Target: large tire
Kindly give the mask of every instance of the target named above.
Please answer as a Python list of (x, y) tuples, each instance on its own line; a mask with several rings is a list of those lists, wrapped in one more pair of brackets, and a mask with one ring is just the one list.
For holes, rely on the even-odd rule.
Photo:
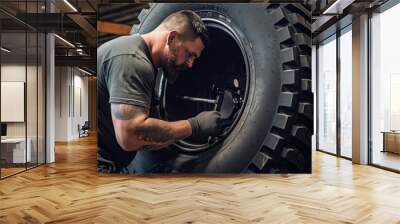
[(154, 29), (165, 17), (178, 10), (189, 9), (200, 13), (202, 18), (211, 17), (218, 20), (222, 20), (238, 33), (239, 38), (244, 44), (250, 69), (249, 84), (247, 100), (240, 118), (235, 127), (226, 139), (208, 150), (195, 153), (188, 153), (174, 148), (176, 155), (171, 163), (176, 171), (181, 172), (231, 173), (248, 172), (264, 173), (269, 172), (311, 172), (311, 138), (313, 123), (313, 107), (312, 103), (310, 58), (311, 52), (310, 11), (300, 4), (185, 4), (157, 3), (151, 5), (150, 9), (143, 9), (139, 16), (140, 24), (133, 27), (134, 32), (146, 33)]

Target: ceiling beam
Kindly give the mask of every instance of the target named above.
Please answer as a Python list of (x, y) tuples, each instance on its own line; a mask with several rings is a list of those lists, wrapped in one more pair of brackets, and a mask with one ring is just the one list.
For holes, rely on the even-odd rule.
[(323, 14), (342, 14), (345, 8), (346, 8), (354, 2), (356, 0), (337, 0), (331, 4), (326, 10), (324, 10)]
[(72, 13), (70, 13), (66, 15), (78, 25), (92, 37), (95, 38), (96, 36), (96, 29), (88, 22), (86, 18), (85, 18), (81, 15), (77, 13), (78, 14)]
[(86, 18), (79, 14), (71, 13), (72, 14), (68, 14), (67, 16), (83, 29), (87, 35), (88, 38), (86, 38), (87, 43), (92, 47), (94, 47), (97, 45), (96, 40), (96, 29), (88, 22)]
[[(88, 44), (92, 47), (94, 47), (97, 45), (96, 40), (96, 29), (90, 24), (86, 18), (81, 15), (81, 12), (77, 12), (72, 9), (65, 1), (54, 1), (54, 5), (59, 9), (72, 20), (80, 27), (81, 27), (86, 34), (85, 36), (87, 36), (86, 40)], [(73, 1), (72, 0), (69, 4), (73, 3)], [(75, 4), (72, 6), (76, 8)]]
[(116, 23), (104, 21), (97, 21), (97, 30), (98, 32), (109, 33), (119, 35), (129, 35), (131, 31), (132, 27), (129, 25)]
[(86, 67), (94, 71), (96, 70), (96, 58), (89, 56), (55, 56), (55, 65), (58, 66), (77, 66)]

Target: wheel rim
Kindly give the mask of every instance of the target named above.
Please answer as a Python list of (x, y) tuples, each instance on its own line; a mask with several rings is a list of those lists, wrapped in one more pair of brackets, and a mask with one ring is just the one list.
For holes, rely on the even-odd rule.
[[(182, 95), (199, 98), (214, 99), (223, 92), (227, 91), (233, 94), (232, 101), (236, 101), (233, 106), (232, 115), (230, 120), (231, 124), (224, 129), (223, 134), (217, 137), (205, 139), (197, 139), (190, 137), (186, 139), (178, 141), (174, 145), (179, 149), (186, 152), (197, 152), (206, 150), (211, 148), (222, 141), (229, 135), (236, 125), (245, 107), (247, 101), (250, 79), (250, 71), (246, 47), (241, 38), (243, 35), (231, 22), (228, 18), (216, 12), (210, 11), (199, 11), (198, 13), (207, 27), (211, 38), (211, 45), (205, 49), (201, 56), (190, 70), (183, 72), (175, 84), (173, 85), (168, 84), (162, 73), (159, 87), (160, 97), (160, 114), (162, 119), (173, 121), (185, 119), (194, 116), (203, 111), (218, 109), (217, 107), (208, 103), (200, 102), (186, 102), (176, 97)], [(231, 110), (224, 110), (227, 116)], [(191, 87), (189, 83), (197, 83)], [(230, 107), (223, 107), (222, 109)]]

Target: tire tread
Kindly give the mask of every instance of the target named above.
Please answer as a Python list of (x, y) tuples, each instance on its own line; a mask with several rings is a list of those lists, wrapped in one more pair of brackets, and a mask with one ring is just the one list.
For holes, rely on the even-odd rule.
[[(313, 117), (313, 104), (312, 97), (311, 86), (311, 62), (310, 58), (311, 52), (311, 15), (308, 9), (301, 4), (292, 4), (271, 4), (267, 7), (267, 11), (273, 16), (275, 28), (278, 32), (281, 51), (280, 55), (282, 66), (281, 77), (282, 85), (277, 112), (273, 121), (272, 129), (265, 139), (263, 144), (260, 148), (260, 152), (253, 159), (251, 165), (253, 172), (256, 167), (259, 172), (264, 171), (275, 172), (279, 171), (296, 173), (301, 172), (310, 172), (311, 162), (310, 154)], [(287, 167), (281, 167), (282, 163), (291, 164), (291, 169), (287, 171)], [(272, 159), (259, 158), (268, 155)], [(265, 165), (259, 161), (266, 162)]]

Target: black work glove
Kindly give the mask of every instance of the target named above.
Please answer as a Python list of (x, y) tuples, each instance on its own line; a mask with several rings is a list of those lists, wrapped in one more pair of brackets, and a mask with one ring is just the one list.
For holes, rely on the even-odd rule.
[(189, 123), (191, 124), (192, 130), (192, 136), (197, 137), (204, 138), (202, 137), (214, 136), (218, 135), (222, 131), (221, 124), (221, 113), (217, 111), (207, 111), (199, 113), (197, 116), (188, 119)]

